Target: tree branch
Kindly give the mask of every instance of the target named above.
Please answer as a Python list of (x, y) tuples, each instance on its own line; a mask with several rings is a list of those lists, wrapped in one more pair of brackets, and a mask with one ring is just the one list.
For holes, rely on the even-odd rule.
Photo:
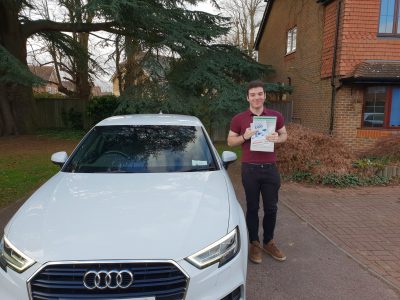
[(83, 32), (102, 31), (102, 30), (115, 33), (121, 33), (121, 30), (113, 27), (119, 25), (115, 22), (90, 23), (70, 23), (56, 22), (48, 20), (39, 20), (35, 21), (29, 21), (25, 22), (22, 26), (22, 30), (27, 38), (28, 37), (36, 33), (46, 31), (53, 31), (76, 32)]

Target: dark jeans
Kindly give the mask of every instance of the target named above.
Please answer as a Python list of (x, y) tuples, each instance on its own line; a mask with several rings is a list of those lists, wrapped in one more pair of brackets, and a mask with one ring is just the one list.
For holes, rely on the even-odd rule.
[(246, 217), (246, 221), (249, 233), (249, 238), (250, 242), (255, 241), (259, 241), (258, 233), (259, 225), (259, 216), (258, 216), (260, 197), (260, 192), (262, 196), (264, 212), (263, 227), (263, 242), (266, 243), (273, 239), (277, 215), (278, 194), (280, 186), (280, 176), (275, 164), (258, 164), (242, 163), (242, 182), (245, 190), (247, 207)]

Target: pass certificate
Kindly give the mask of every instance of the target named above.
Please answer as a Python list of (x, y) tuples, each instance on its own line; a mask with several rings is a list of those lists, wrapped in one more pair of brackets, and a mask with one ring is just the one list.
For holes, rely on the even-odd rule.
[(251, 137), (251, 144), (250, 149), (251, 151), (274, 152), (274, 143), (266, 140), (266, 136), (271, 134), (275, 132), (276, 128), (277, 117), (261, 116), (253, 116), (253, 123), (250, 124), (252, 130), (257, 130), (256, 134)]

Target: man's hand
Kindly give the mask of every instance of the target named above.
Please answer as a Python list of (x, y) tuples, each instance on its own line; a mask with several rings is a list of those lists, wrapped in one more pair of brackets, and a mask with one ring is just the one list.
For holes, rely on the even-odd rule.
[(271, 133), (272, 134), (266, 136), (266, 139), (270, 142), (276, 143), (279, 142), (279, 134), (276, 132), (275, 132)]
[(253, 131), (249, 128), (248, 127), (243, 135), (239, 135), (239, 134), (232, 131), (229, 131), (228, 137), (227, 140), (227, 144), (232, 147), (241, 145), (242, 144), (251, 138), (256, 132), (257, 131)]
[(249, 129), (248, 127), (243, 135), (243, 137), (247, 140), (251, 139), (252, 136), (256, 134), (257, 130), (251, 130), (250, 126)]
[(279, 132), (275, 132), (267, 136), (266, 137), (267, 140), (271, 142), (278, 143), (284, 143), (287, 139), (287, 132), (285, 126), (282, 127), (282, 128), (277, 131)]

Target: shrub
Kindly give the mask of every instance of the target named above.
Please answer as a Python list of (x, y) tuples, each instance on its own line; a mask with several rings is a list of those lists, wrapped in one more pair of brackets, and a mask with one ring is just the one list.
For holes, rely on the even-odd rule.
[(362, 185), (362, 181), (357, 175), (353, 174), (346, 174), (342, 175), (334, 174), (325, 174), (321, 179), (321, 183), (325, 185), (330, 185), (338, 187), (344, 187), (357, 186)]
[(373, 176), (367, 177), (363, 179), (363, 184), (366, 185), (382, 185), (387, 184), (391, 181), (389, 178), (381, 176), (375, 175)]
[(61, 114), (61, 115), (63, 122), (67, 128), (76, 129), (83, 129), (83, 118), (82, 113), (74, 110), (74, 108), (71, 108), (67, 111), (63, 110)]
[(378, 171), (383, 169), (388, 163), (388, 159), (382, 158), (361, 158), (353, 162), (353, 166), (357, 169), (357, 172), (365, 177), (368, 176), (374, 176)]
[(364, 157), (385, 157), (390, 160), (393, 161), (400, 162), (400, 135), (392, 135), (394, 136), (385, 137), (377, 140), (373, 147), (361, 155)]
[(283, 174), (291, 175), (297, 172), (304, 173), (309, 173), (313, 175), (338, 174), (342, 175), (352, 173), (354, 169), (352, 162), (355, 158), (347, 148), (338, 140), (326, 134), (320, 133), (304, 127), (298, 124), (290, 124), (287, 126), (288, 136), (288, 140), (282, 144), (277, 144), (277, 155), (279, 168)]
[(288, 177), (292, 180), (300, 182), (304, 181), (308, 182), (313, 181), (313, 179), (312, 174), (308, 172), (296, 171), (290, 176)]
[(108, 117), (115, 115), (115, 111), (119, 104), (118, 98), (113, 95), (109, 95), (105, 96), (94, 97), (90, 100), (86, 109), (87, 114), (91, 120), (91, 124), (95, 124)]
[(364, 177), (358, 174), (353, 173), (351, 174), (345, 174), (341, 175), (332, 173), (323, 175), (313, 175), (310, 173), (296, 172), (289, 176), (283, 176), (284, 178), (295, 181), (300, 182), (306, 182), (310, 183), (326, 185), (342, 188), (358, 186), (377, 185), (383, 185), (387, 184), (391, 181), (389, 178), (375, 175)]
[(286, 143), (276, 145), (277, 151), (278, 165), (281, 171), (282, 177), (290, 180), (339, 187), (346, 187), (370, 185), (383, 185), (392, 181), (385, 177), (377, 176), (376, 172), (384, 167), (396, 157), (400, 157), (400, 149), (397, 150), (399, 140), (392, 137), (382, 144), (389, 149), (381, 149), (369, 154), (380, 156), (375, 158), (367, 157), (357, 159), (339, 140), (328, 135), (305, 128), (298, 124), (289, 124), (287, 127), (288, 135), (288, 139)]

